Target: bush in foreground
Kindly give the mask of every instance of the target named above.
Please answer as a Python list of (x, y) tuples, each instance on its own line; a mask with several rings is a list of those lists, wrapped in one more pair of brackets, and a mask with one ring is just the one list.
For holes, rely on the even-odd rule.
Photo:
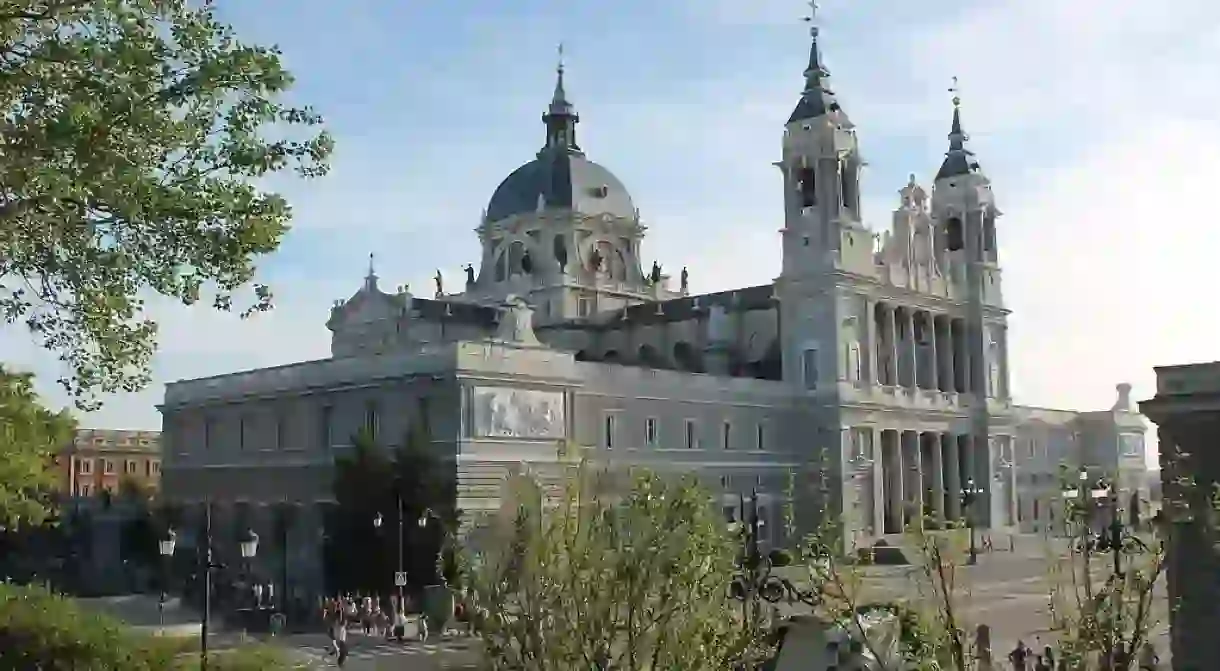
[[(187, 671), (198, 668), (198, 639), (162, 638), (132, 631), (114, 618), (84, 609), (71, 600), (51, 593), (41, 588), (0, 583), (0, 669), (13, 669), (45, 671)], [(293, 668), (278, 652), (262, 646), (236, 651), (216, 652), (208, 668), (218, 671), (274, 671)]]

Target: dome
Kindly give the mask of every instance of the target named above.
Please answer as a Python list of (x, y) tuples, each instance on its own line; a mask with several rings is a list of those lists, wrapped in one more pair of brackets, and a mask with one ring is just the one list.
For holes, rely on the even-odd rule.
[(547, 208), (569, 209), (587, 215), (607, 214), (618, 217), (633, 218), (636, 212), (633, 202), (625, 187), (609, 170), (585, 158), (583, 154), (569, 150), (550, 151), (544, 150), (538, 158), (513, 171), (496, 189), (487, 208), (488, 221), (498, 221), (514, 215), (536, 212), (540, 209), (540, 198)]

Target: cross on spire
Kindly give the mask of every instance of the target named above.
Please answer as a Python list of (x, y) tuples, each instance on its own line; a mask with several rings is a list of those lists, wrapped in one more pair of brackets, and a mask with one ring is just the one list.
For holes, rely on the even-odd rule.
[(807, 3), (809, 10), (808, 14), (801, 19), (804, 21), (811, 24), (810, 29), (811, 35), (816, 36), (818, 30), (817, 25), (818, 11), (820, 6), (817, 0), (809, 0)]
[(557, 72), (562, 74), (564, 70), (565, 65), (564, 60), (564, 42), (559, 42), (557, 46)]
[(959, 83), (959, 80), (957, 76), (952, 76), (952, 85), (948, 90), (952, 95), (953, 93), (952, 102), (955, 108), (960, 107), (961, 103)]

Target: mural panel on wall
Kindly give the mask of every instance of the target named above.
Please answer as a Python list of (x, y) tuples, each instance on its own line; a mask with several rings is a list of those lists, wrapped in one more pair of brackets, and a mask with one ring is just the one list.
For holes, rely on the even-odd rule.
[(500, 387), (476, 387), (473, 394), (475, 435), (479, 437), (537, 439), (561, 439), (565, 437), (565, 417), (564, 394), (558, 392)]

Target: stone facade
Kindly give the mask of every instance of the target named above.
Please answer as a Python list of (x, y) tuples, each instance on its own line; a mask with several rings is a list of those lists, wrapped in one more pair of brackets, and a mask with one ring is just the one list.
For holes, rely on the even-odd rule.
[[(163, 405), (167, 491), (184, 500), (295, 502), (313, 512), (295, 515), (302, 544), (315, 544), (316, 503), (328, 499), (331, 464), (363, 426), (392, 448), (414, 422), (426, 422), (435, 449), (456, 464), (461, 510), (495, 510), (500, 483), (523, 462), (537, 473), (560, 467), (564, 445), (579, 444), (599, 461), (697, 473), (725, 498), (726, 514), (734, 514), (739, 494), (759, 493), (768, 529), (781, 529), (782, 504), (793, 481), (798, 531), (813, 527), (825, 513), (848, 518), (848, 545), (900, 532), (921, 511), (994, 529), (1017, 528), (1021, 454), (1013, 451), (1032, 412), (1014, 405), (1010, 390), (1009, 344), (996, 233), (997, 208), (990, 183), (966, 147), (956, 100), (946, 156), (929, 193), (912, 179), (900, 192), (889, 231), (876, 235), (860, 221), (860, 155), (855, 128), (830, 92), (815, 33), (800, 101), (782, 132), (783, 262), (773, 284), (691, 296), (685, 269), (676, 282), (657, 263), (647, 270), (640, 261), (645, 225), (621, 182), (576, 146), (576, 111), (566, 97), (562, 68), (545, 118), (546, 142), (536, 158), (512, 173), (496, 190), (476, 231), (483, 248), (479, 268), (470, 265), (462, 291), (447, 293), (439, 270), (431, 297), (414, 296), (405, 286), (383, 292), (372, 263), (361, 289), (331, 309), (332, 358), (169, 384)], [(968, 511), (962, 508), (962, 489), (982, 492)]]
[(1184, 671), (1200, 671), (1213, 668), (1220, 657), (1220, 610), (1215, 606), (1220, 600), (1220, 517), (1216, 510), (1213, 497), (1220, 485), (1220, 453), (1215, 448), (1215, 436), (1220, 435), (1220, 362), (1156, 368), (1157, 392), (1155, 397), (1140, 404), (1140, 409), (1157, 425), (1165, 516), (1169, 531), (1166, 572), (1170, 604), (1171, 643), (1174, 668)]
[(86, 497), (100, 494), (104, 491), (117, 495), (123, 480), (129, 480), (153, 493), (159, 488), (161, 472), (160, 432), (135, 430), (82, 429), (77, 431), (71, 443), (62, 447), (54, 456), (54, 463), (57, 474), (57, 490), (65, 495)]

